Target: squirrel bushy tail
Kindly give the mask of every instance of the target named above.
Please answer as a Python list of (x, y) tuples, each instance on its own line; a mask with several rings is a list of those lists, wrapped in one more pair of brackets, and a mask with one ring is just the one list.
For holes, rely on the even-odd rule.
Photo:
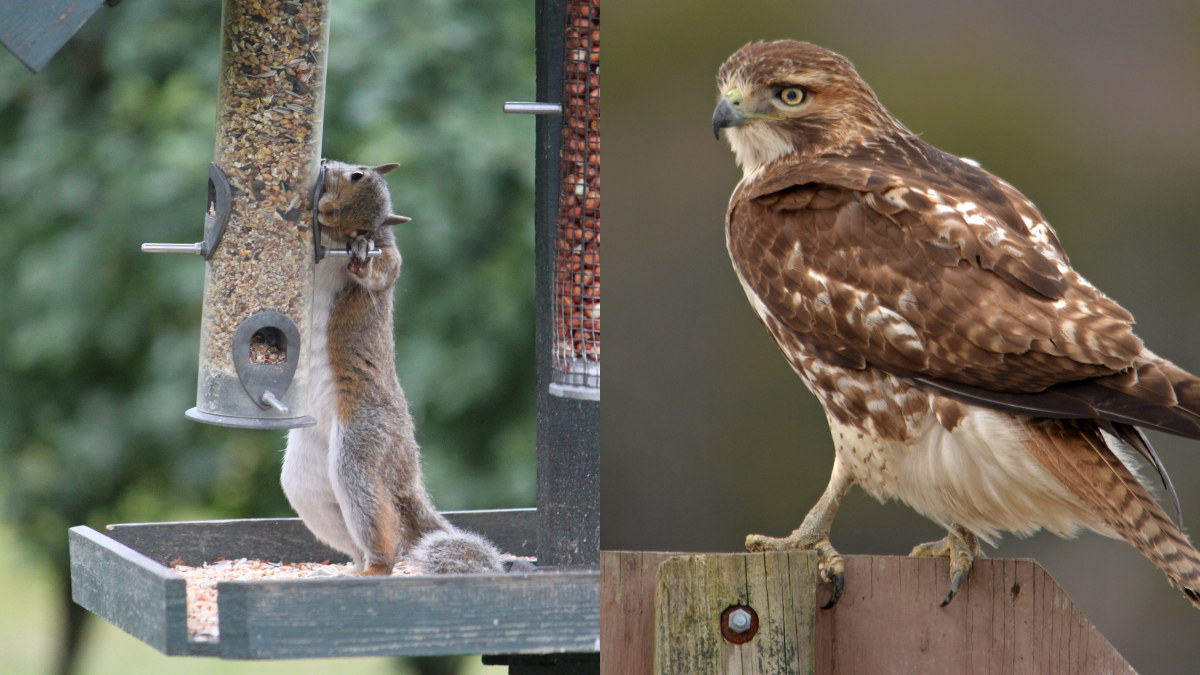
[(475, 533), (452, 527), (448, 529), (431, 532), (423, 536), (411, 551), (409, 557), (419, 573), (426, 574), (499, 573), (510, 571), (530, 571), (533, 565), (509, 555), (504, 555), (487, 539)]

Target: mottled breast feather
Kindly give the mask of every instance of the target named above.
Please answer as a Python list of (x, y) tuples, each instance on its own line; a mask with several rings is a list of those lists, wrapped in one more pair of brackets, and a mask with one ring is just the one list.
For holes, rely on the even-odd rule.
[(972, 164), (942, 152), (911, 136), (859, 146), (845, 154), (803, 158), (793, 155), (767, 166), (756, 180), (746, 180), (734, 194), (726, 217), (730, 257), (748, 291), (758, 296), (760, 311), (767, 311), (807, 347), (850, 367), (872, 367), (910, 378), (920, 386), (965, 402), (1034, 415), (1106, 418), (1200, 438), (1200, 391), (1196, 379), (1146, 350), (1132, 330), (1133, 317), (1074, 271), (1052, 228), (1033, 204), (1008, 184)]

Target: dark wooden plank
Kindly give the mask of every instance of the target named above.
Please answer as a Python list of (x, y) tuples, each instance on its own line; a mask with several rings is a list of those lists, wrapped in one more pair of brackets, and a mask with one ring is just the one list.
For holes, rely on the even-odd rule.
[(0, 0), (0, 42), (14, 54), (32, 72), (38, 72), (97, 10), (105, 0)]
[(77, 526), (69, 530), (69, 541), (73, 601), (102, 617), (114, 625), (162, 652), (171, 655), (184, 655), (192, 652), (187, 640), (186, 617), (186, 584), (182, 576), (157, 564), (145, 556), (85, 526)]
[(272, 581), (237, 581), (218, 584), (218, 597), (221, 632), (220, 649), (222, 658), (255, 659), (402, 655), (508, 653), (598, 652), (600, 639), (600, 575), (598, 571), (573, 571), (557, 573), (366, 578), (348, 577)]
[(598, 675), (600, 671), (600, 654), (596, 653), (581, 654), (523, 655), (508, 655), (484, 656), (484, 665), (508, 665), (508, 675)]
[[(231, 559), (243, 558), (262, 559), (278, 562), (349, 562), (348, 556), (319, 542), (298, 517), (286, 519), (250, 519), (108, 525), (105, 532), (108, 536), (164, 565), (180, 560), (193, 567), (222, 558)], [(536, 509), (508, 509), (504, 510), (447, 512), (446, 517), (457, 526), (477, 532), (487, 537), (503, 550), (515, 555), (532, 556), (536, 550)]]
[(163, 565), (170, 566), (177, 561), (190, 566), (197, 566), (223, 559), (253, 558), (281, 562), (318, 562), (326, 560), (336, 563), (349, 562), (349, 557), (317, 541), (299, 518), (286, 519), (250, 519), (124, 524), (107, 525), (105, 534)]
[[(533, 508), (515, 509), (444, 512), (445, 516), (458, 527), (476, 532), (485, 536), (504, 552), (522, 556), (537, 556), (538, 531), (537, 510)], [(552, 564), (546, 561), (545, 565)]]

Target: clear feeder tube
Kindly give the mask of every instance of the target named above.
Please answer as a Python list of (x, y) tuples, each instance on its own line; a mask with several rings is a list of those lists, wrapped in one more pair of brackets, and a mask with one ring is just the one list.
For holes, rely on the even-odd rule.
[(258, 428), (286, 428), (313, 424), (306, 411), (314, 267), (312, 192), (320, 165), (329, 17), (329, 0), (223, 0), (215, 162), (229, 180), (232, 198), (229, 222), (206, 267), (198, 384), (197, 407), (187, 412), (190, 418), (219, 425)]
[(590, 400), (600, 399), (600, 276), (600, 132), (599, 41), (600, 19), (598, 0), (569, 0), (566, 5), (564, 64), (564, 95), (562, 137), (561, 187), (556, 225), (554, 272), (554, 333), (550, 393), (562, 397)]

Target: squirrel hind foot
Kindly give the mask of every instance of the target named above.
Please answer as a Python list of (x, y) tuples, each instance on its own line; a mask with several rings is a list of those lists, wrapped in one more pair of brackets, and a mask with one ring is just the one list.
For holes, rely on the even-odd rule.
[(482, 536), (471, 532), (459, 530), (444, 530), (430, 533), (424, 536), (411, 551), (410, 557), (418, 573), (425, 574), (501, 573), (505, 571), (504, 558), (494, 545)]
[(384, 563), (373, 563), (362, 570), (354, 573), (364, 576), (382, 576), (391, 575), (393, 571), (393, 565)]

